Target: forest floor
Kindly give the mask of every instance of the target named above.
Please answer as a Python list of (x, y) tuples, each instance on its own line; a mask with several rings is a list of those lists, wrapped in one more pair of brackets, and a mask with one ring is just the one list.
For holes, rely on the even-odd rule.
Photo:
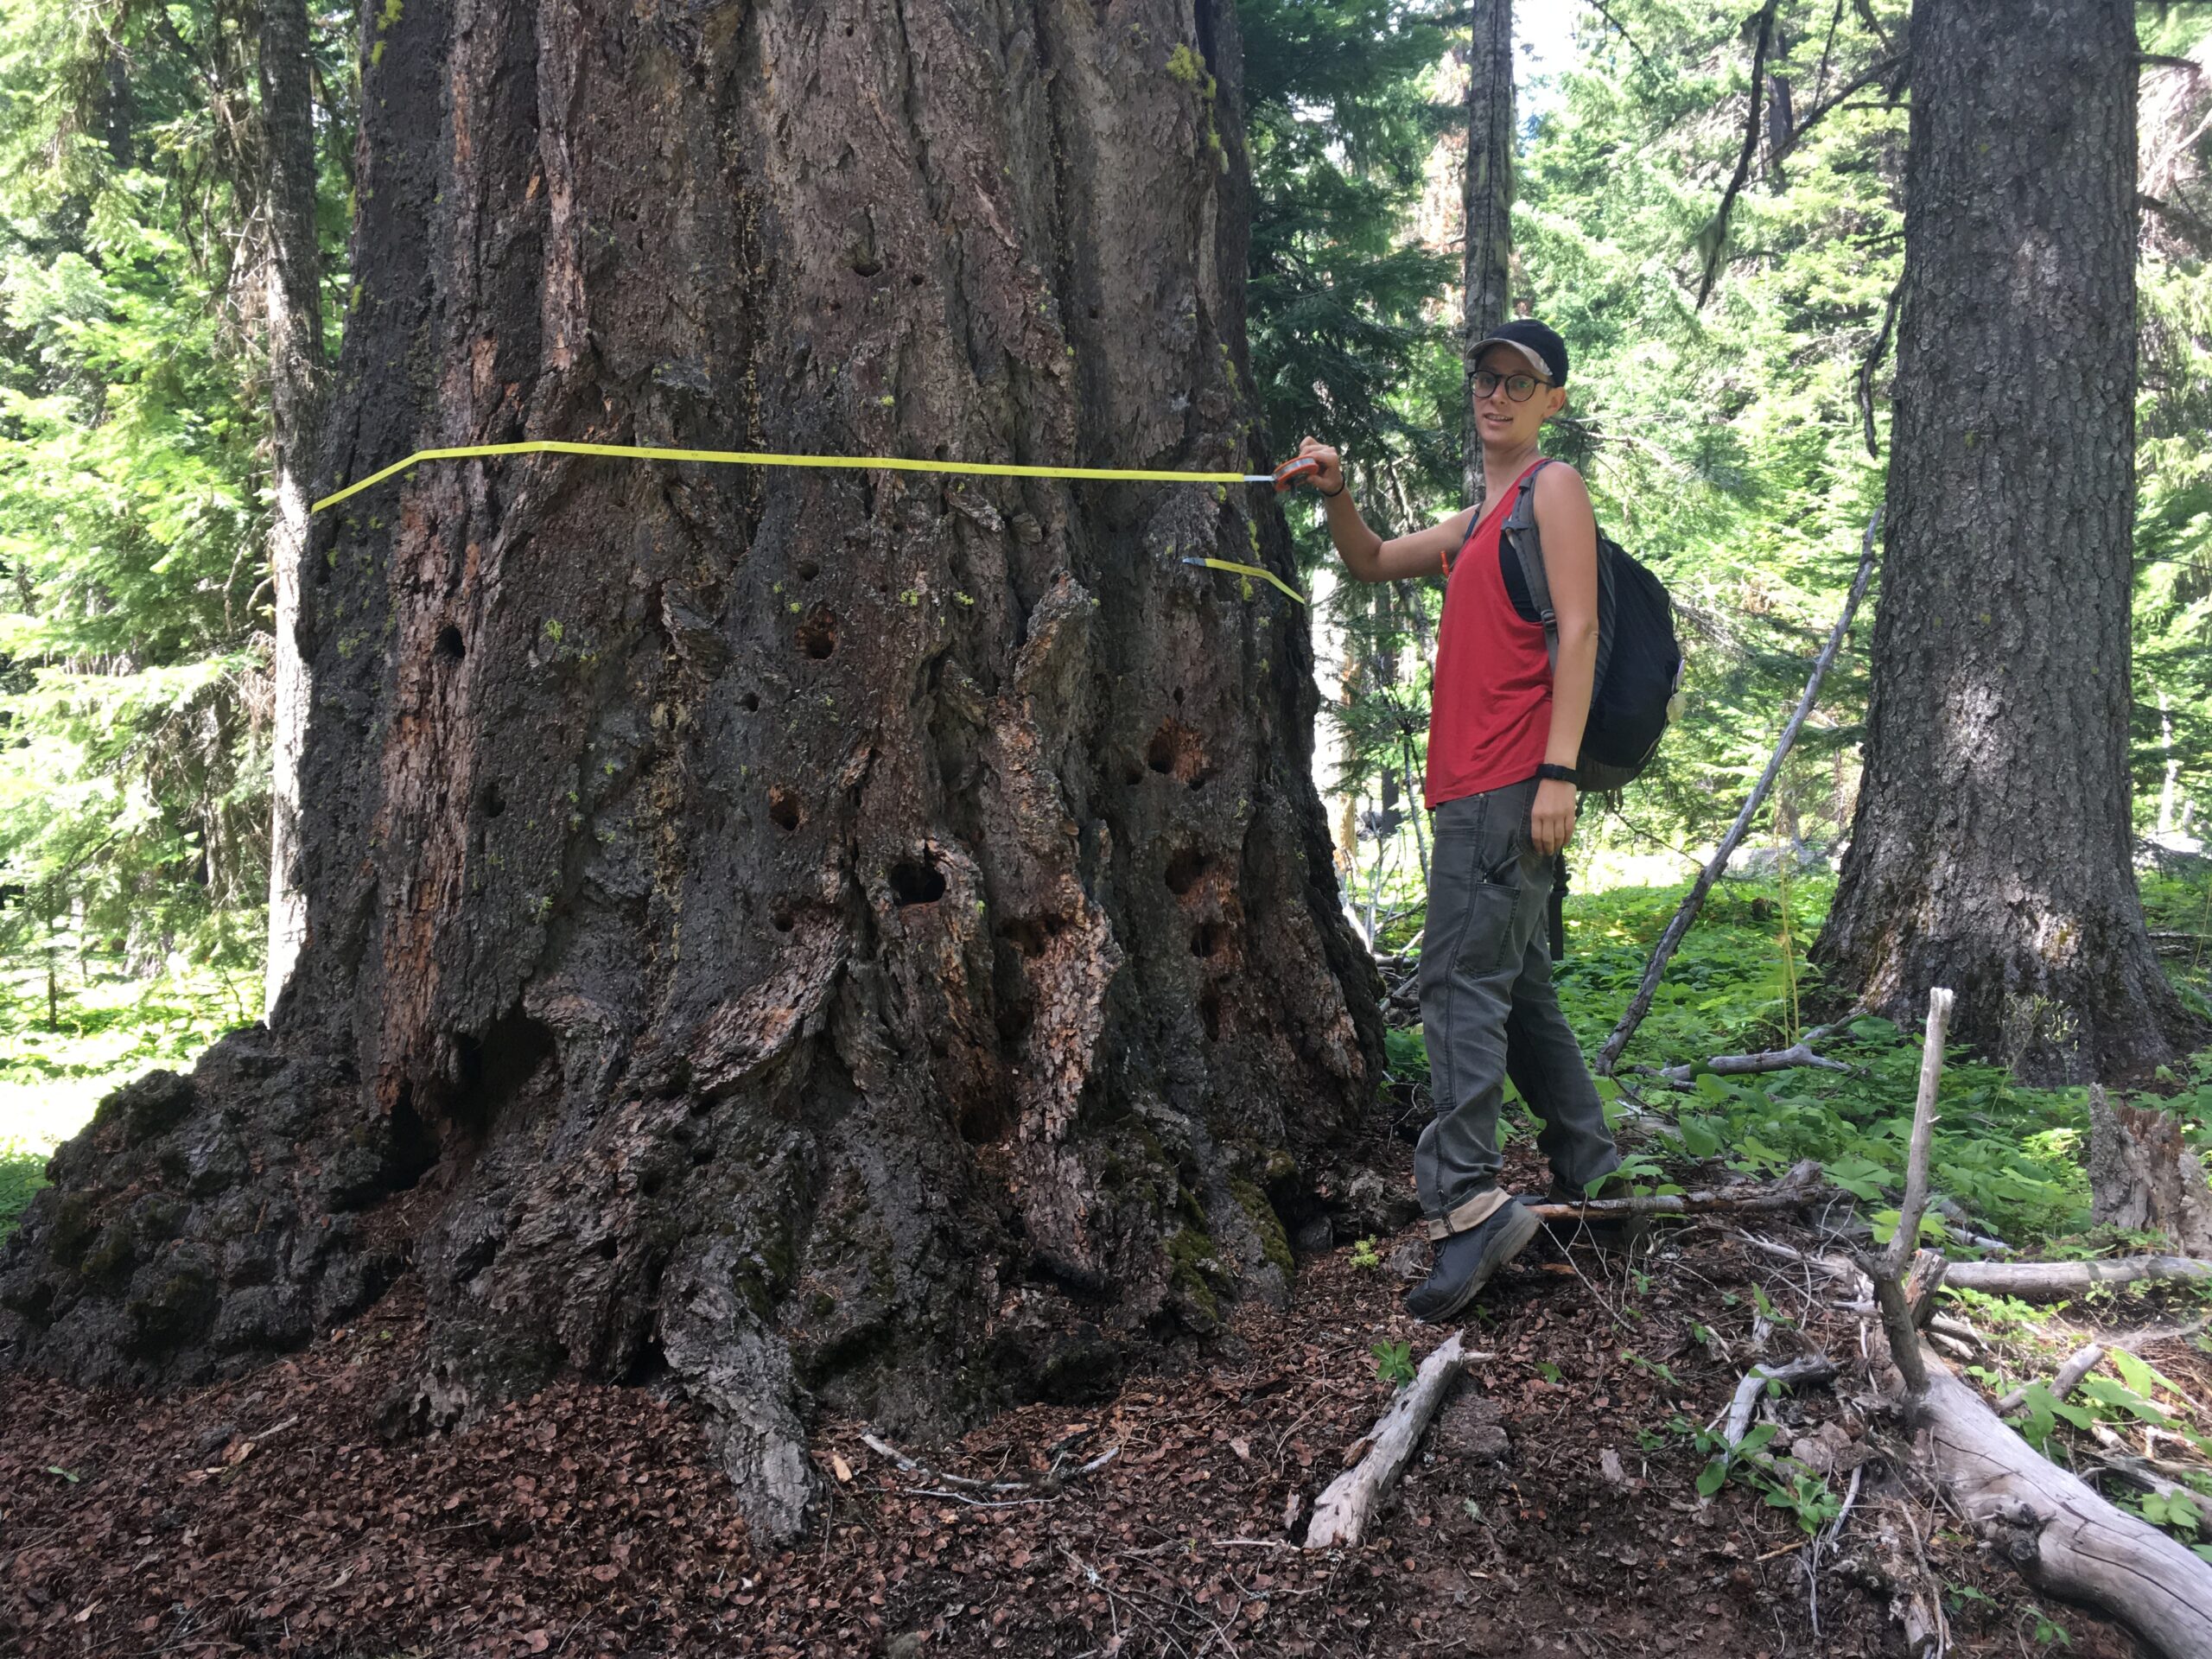
[[(2039, 1605), (2012, 1571), (1984, 1556), (1914, 1472), (1922, 1463), (1875, 1400), (1859, 1324), (1813, 1275), (1713, 1223), (1661, 1230), (1628, 1260), (1540, 1242), (1485, 1293), (1465, 1338), (1481, 1359), (1442, 1414), (1372, 1538), (1355, 1550), (1306, 1553), (1290, 1541), (1389, 1397), (1374, 1347), (1402, 1341), (1417, 1360), (1442, 1334), (1402, 1316), (1401, 1269), (1423, 1249), (1342, 1247), (1304, 1262), (1287, 1310), (1246, 1306), (1207, 1347), (1129, 1376), (1096, 1403), (1012, 1410), (949, 1446), (903, 1448), (944, 1471), (998, 1478), (1120, 1448), (1103, 1469), (1056, 1492), (996, 1500), (899, 1467), (862, 1445), (863, 1423), (821, 1422), (814, 1450), (832, 1497), (808, 1541), (775, 1553), (753, 1547), (694, 1412), (667, 1389), (563, 1382), (447, 1437), (388, 1441), (378, 1409), (422, 1349), (420, 1298), (405, 1281), (373, 1312), (292, 1359), (237, 1382), (163, 1399), (93, 1395), (36, 1379), (12, 1379), (0, 1402), (0, 1639), (24, 1656), (294, 1654), (355, 1659), (458, 1655), (1227, 1655), (1892, 1656), (1905, 1650), (1885, 1580), (1917, 1580), (1942, 1603), (1952, 1654), (2131, 1656), (2126, 1636), (2081, 1610)], [(1770, 1401), (1782, 1446), (1823, 1467), (1821, 1478), (1731, 1482), (1700, 1497), (1699, 1431), (1718, 1421), (1746, 1366), (1811, 1347), (1843, 1365), (1837, 1384)], [(2138, 1325), (2137, 1350), (2180, 1393), (2212, 1399), (2212, 1365), (2174, 1311), (2140, 1302), (2101, 1307), (2101, 1321)], [(1839, 1537), (1825, 1534), (1854, 1468), (1861, 1478)], [(2067, 1321), (2038, 1309), (2044, 1339), (2073, 1341)]]

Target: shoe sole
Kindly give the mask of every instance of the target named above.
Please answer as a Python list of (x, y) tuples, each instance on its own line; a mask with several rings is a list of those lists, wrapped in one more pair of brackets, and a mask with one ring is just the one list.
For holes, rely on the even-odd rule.
[(1423, 1324), (1438, 1324), (1454, 1318), (1470, 1304), (1502, 1265), (1514, 1258), (1532, 1242), (1540, 1227), (1539, 1219), (1521, 1205), (1509, 1205), (1507, 1223), (1486, 1249), (1476, 1269), (1461, 1292), (1449, 1304), (1430, 1314), (1421, 1316)]

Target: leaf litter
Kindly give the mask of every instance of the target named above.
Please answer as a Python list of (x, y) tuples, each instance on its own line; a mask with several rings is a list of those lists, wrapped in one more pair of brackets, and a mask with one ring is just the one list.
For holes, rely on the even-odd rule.
[[(825, 1495), (815, 1531), (789, 1549), (755, 1546), (693, 1409), (669, 1389), (563, 1381), (447, 1436), (391, 1441), (378, 1429), (378, 1406), (423, 1351), (423, 1306), (410, 1280), (350, 1326), (286, 1361), (232, 1382), (166, 1398), (87, 1393), (40, 1378), (12, 1377), (0, 1406), (0, 1637), (22, 1656), (295, 1655), (331, 1659), (598, 1654), (1176, 1656), (1474, 1655), (1894, 1656), (1904, 1647), (1888, 1609), (1900, 1560), (1925, 1560), (1949, 1608), (1952, 1653), (2016, 1654), (2027, 1634), (2062, 1623), (2079, 1659), (2124, 1659), (2127, 1637), (2080, 1611), (2044, 1609), (1912, 1481), (1910, 1448), (1876, 1424), (1854, 1318), (1778, 1262), (1711, 1224), (1668, 1232), (1633, 1262), (1541, 1243), (1486, 1290), (1466, 1340), (1491, 1352), (1444, 1409), (1371, 1539), (1355, 1551), (1299, 1548), (1311, 1505), (1389, 1400), (1376, 1349), (1404, 1342), (1417, 1360), (1440, 1336), (1399, 1312), (1402, 1281), (1339, 1249), (1302, 1262), (1287, 1310), (1243, 1307), (1222, 1338), (1128, 1376), (1110, 1398), (1009, 1410), (948, 1446), (895, 1446), (857, 1421), (820, 1421), (814, 1445)], [(1745, 1364), (1810, 1344), (1845, 1363), (1839, 1385), (1764, 1402), (1781, 1443), (1882, 1481), (1833, 1541), (1734, 1479), (1701, 1500), (1696, 1430), (1723, 1413)], [(1804, 1560), (1820, 1556), (1820, 1631), (1813, 1634)]]

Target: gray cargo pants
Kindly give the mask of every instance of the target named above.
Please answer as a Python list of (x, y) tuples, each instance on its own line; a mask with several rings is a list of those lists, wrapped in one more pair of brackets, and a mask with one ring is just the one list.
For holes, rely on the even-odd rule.
[(1530, 844), (1529, 817), (1537, 783), (1532, 780), (1446, 803), (1433, 814), (1434, 849), (1419, 983), (1435, 1114), (1421, 1135), (1414, 1158), (1419, 1198), (1434, 1236), (1479, 1224), (1497, 1205), (1497, 1121), (1507, 1075), (1545, 1124), (1537, 1141), (1556, 1178), (1572, 1190), (1592, 1187), (1619, 1164), (1593, 1083), (1553, 990), (1545, 919), (1551, 880), (1550, 861)]

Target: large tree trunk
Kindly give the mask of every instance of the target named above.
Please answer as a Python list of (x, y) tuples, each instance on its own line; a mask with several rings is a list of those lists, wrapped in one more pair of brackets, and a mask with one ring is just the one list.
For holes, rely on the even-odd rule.
[(2137, 1074), (2184, 1051), (2190, 1023), (2153, 957), (2133, 880), (2127, 753), (2133, 454), (2136, 75), (2133, 10), (2126, 0), (1931, 0), (1914, 9), (1906, 257), (1885, 545), (1862, 791), (1839, 892), (1815, 954), (1835, 988), (1898, 1019), (1932, 982), (1958, 988), (1958, 1034), (2033, 1081), (2065, 1082)]
[(306, 941), (307, 905), (300, 873), (301, 760), (308, 710), (308, 672), (299, 645), (301, 567), (309, 536), (310, 474), (320, 421), (324, 361), (316, 217), (316, 156), (309, 74), (309, 35), (305, 0), (262, 0), (258, 65), (267, 174), (261, 196), (268, 216), (269, 253), (264, 280), (274, 505), (268, 548), (275, 604), (273, 682), (270, 870), (264, 1008), (273, 1011)]
[[(410, 1261), (429, 1295), (440, 1357), (393, 1418), (438, 1424), (565, 1368), (613, 1377), (670, 1369), (708, 1409), (721, 1453), (764, 1529), (793, 1529), (811, 1485), (802, 1419), (814, 1401), (912, 1432), (1016, 1398), (1095, 1391), (1144, 1342), (1213, 1328), (1229, 1296), (1279, 1291), (1318, 1176), (1373, 1098), (1374, 976), (1342, 923), (1309, 758), (1314, 700), (1305, 618), (1281, 596), (1184, 563), (1200, 552), (1288, 566), (1285, 530), (1266, 501), (1191, 486), (1085, 486), (534, 458), (428, 466), (318, 519), (302, 611), (315, 688), (302, 771), (308, 940), (274, 1027), (227, 1039), (189, 1079), (142, 1080), (64, 1150), (0, 1267), (0, 1344), (11, 1359), (113, 1382), (188, 1378), (238, 1367), (359, 1312)], [(1238, 45), (1226, 3), (1079, 0), (1007, 11), (971, 0), (847, 0), (658, 12), (498, 0), (422, 0), (369, 16), (353, 310), (327, 435), (333, 479), (358, 477), (418, 447), (550, 435), (670, 445), (1221, 468), (1248, 461)]]
[(1510, 209), (1513, 194), (1514, 111), (1513, 0), (1472, 0), (1463, 188), (1465, 238), (1463, 253), (1463, 467), (1467, 500), (1479, 501), (1484, 490), (1481, 445), (1472, 412), (1476, 346), (1506, 318), (1510, 301)]

